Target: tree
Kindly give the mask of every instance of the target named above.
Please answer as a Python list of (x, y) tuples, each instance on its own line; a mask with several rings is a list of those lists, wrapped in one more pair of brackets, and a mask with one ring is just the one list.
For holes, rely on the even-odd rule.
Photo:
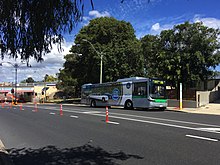
[(35, 82), (33, 78), (32, 77), (28, 77), (28, 78), (20, 82), (23, 83), (34, 83)]
[(57, 74), (58, 80), (57, 87), (58, 89), (63, 91), (65, 96), (70, 96), (72, 97), (77, 96), (76, 88), (77, 84), (77, 80), (72, 75), (72, 69), (70, 68), (74, 68), (70, 66), (73, 64), (74, 65), (76, 61), (75, 60), (75, 56), (73, 56), (70, 54), (69, 54), (64, 57), (66, 61), (64, 64), (64, 69), (60, 70), (62, 69), (58, 70), (61, 71)]
[(26, 80), (27, 83), (34, 83), (35, 82), (33, 78), (32, 77), (28, 77)]
[(47, 82), (54, 82), (58, 80), (57, 78), (52, 75), (50, 75), (46, 74), (44, 78), (44, 81)]
[(196, 81), (203, 80), (201, 81), (206, 81), (213, 73), (211, 68), (215, 68), (220, 62), (220, 57), (218, 36), (220, 35), (219, 29), (208, 28), (201, 23), (195, 23), (191, 24), (188, 22), (183, 23), (185, 24), (176, 25), (173, 29), (169, 30), (165, 30), (157, 37), (151, 42), (146, 35), (142, 40), (142, 45), (143, 49), (146, 45), (156, 44), (150, 48), (152, 48), (152, 52), (146, 51), (143, 52), (148, 66), (152, 67), (149, 70), (151, 75), (159, 76), (171, 81), (176, 85), (182, 82), (187, 85), (189, 85)]
[(59, 79), (61, 79), (64, 83), (66, 80), (63, 75), (67, 75), (72, 78), (71, 80), (74, 85), (80, 86), (85, 83), (99, 83), (100, 63), (100, 52), (103, 52), (103, 82), (115, 81), (119, 78), (129, 77), (134, 76), (143, 76), (143, 57), (140, 50), (140, 42), (136, 38), (133, 27), (130, 23), (123, 21), (119, 21), (113, 18), (103, 17), (101, 18), (97, 18), (90, 21), (89, 25), (82, 28), (76, 37), (75, 42), (70, 51), (72, 53), (65, 56), (66, 61), (64, 64), (64, 69), (60, 73)]
[[(71, 32), (75, 25), (81, 20), (83, 12), (84, 4), (84, 0), (49, 0), (45, 1), (33, 0), (1, 0), (0, 5), (0, 48), (2, 60), (7, 53), (9, 56), (14, 58), (18, 58), (18, 54), (21, 58), (21, 60), (25, 60), (28, 62), (30, 57), (34, 57), (38, 62), (43, 60), (42, 56), (49, 52), (52, 48), (52, 44), (59, 44), (59, 50), (61, 50), (61, 44), (63, 40), (63, 33), (67, 32)], [(93, 2), (94, 1), (90, 0), (92, 8), (93, 6)]]
[(145, 76), (148, 77), (160, 77), (161, 75), (159, 73), (159, 69), (156, 64), (155, 58), (158, 53), (159, 49), (159, 37), (157, 36), (151, 35), (147, 35), (140, 39), (141, 43), (141, 48), (143, 56), (144, 56), (144, 60)]

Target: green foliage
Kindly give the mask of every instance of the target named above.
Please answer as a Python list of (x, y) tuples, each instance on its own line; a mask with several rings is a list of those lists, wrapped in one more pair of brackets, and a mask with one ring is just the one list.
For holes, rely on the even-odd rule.
[(159, 43), (159, 37), (157, 36), (151, 35), (147, 35), (142, 38), (141, 39), (141, 47), (142, 53), (144, 57), (144, 67), (146, 71), (145, 76), (152, 77), (158, 77), (161, 76), (157, 73), (159, 73), (158, 67), (156, 67), (154, 59), (156, 55), (157, 55), (159, 50), (158, 51)]
[(58, 80), (58, 78), (57, 78), (52, 75), (48, 75), (46, 74), (44, 78), (44, 81), (47, 82), (54, 82)]
[(26, 80), (26, 83), (34, 83), (35, 82), (33, 78), (32, 77), (28, 77)]
[(175, 26), (173, 29), (161, 31), (160, 35), (145, 35), (140, 41), (136, 39), (133, 28), (130, 23), (123, 21), (119, 21), (113, 18), (108, 18), (104, 17), (91, 20), (89, 25), (82, 28), (78, 35), (76, 36), (75, 43), (72, 47), (69, 54), (65, 56), (66, 61), (64, 64), (64, 69), (60, 70), (58, 87), (68, 91), (70, 89), (76, 93), (78, 93), (82, 84), (89, 83), (98, 83), (100, 74), (100, 56), (103, 55), (103, 82), (115, 81), (120, 78), (135, 76), (160, 77), (170, 81), (174, 86), (182, 82), (188, 86), (200, 80), (205, 81), (210, 77), (214, 75), (212, 69), (216, 67), (220, 62), (219, 41), (220, 30), (206, 27), (201, 23), (195, 23), (191, 24), (188, 22)]
[(73, 46), (70, 51), (72, 53), (65, 56), (66, 61), (64, 64), (64, 69), (60, 71), (59, 75), (59, 79), (65, 84), (72, 85), (77, 85), (78, 89), (83, 83), (99, 83), (100, 73), (100, 54), (103, 53), (103, 82), (115, 81), (119, 78), (129, 77), (134, 76), (139, 76), (143, 75), (143, 57), (141, 53), (141, 46), (140, 42), (136, 39), (132, 25), (130, 23), (123, 21), (119, 21), (113, 18), (101, 17), (90, 21), (89, 25), (82, 28), (79, 33), (76, 37), (75, 41), (76, 45)]
[[(25, 60), (28, 62), (30, 57), (34, 57), (38, 62), (43, 60), (42, 56), (50, 51), (53, 43), (57, 43), (59, 46), (59, 50), (61, 50), (61, 44), (63, 40), (63, 33), (67, 32), (71, 32), (75, 25), (81, 20), (84, 4), (84, 0), (45, 0), (47, 1), (39, 0), (1, 0), (0, 5), (0, 45), (0, 49), (2, 53), (2, 60), (6, 54), (14, 58), (18, 58), (19, 53), (21, 60)], [(92, 7), (93, 7), (92, 0), (90, 0)]]
[(21, 81), (21, 83), (34, 83), (35, 81), (32, 77), (28, 77), (27, 79)]
[(153, 36), (147, 35), (141, 39), (143, 52), (145, 59), (145, 63), (149, 76), (162, 77), (174, 83), (172, 84), (178, 84), (179, 82), (183, 82), (186, 84), (190, 84), (194, 81), (203, 80), (207, 80), (214, 72), (210, 69), (216, 67), (220, 62), (220, 57), (218, 37), (220, 33), (220, 31), (215, 29), (206, 27), (200, 23), (195, 23), (191, 24), (188, 22), (184, 22), (186, 23), (180, 25), (174, 26), (174, 28), (170, 30), (163, 30), (159, 36)]

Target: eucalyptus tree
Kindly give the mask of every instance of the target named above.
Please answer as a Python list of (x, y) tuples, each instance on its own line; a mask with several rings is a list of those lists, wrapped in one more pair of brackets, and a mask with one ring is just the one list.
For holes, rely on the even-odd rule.
[(114, 81), (120, 78), (135, 76), (143, 76), (143, 56), (141, 52), (140, 41), (136, 38), (134, 30), (131, 24), (127, 22), (117, 20), (113, 18), (105, 17), (92, 19), (89, 24), (83, 27), (77, 35), (75, 39), (75, 42), (70, 51), (72, 53), (65, 56), (66, 61), (64, 64), (64, 69), (60, 71), (60, 77), (59, 77), (64, 84), (65, 79), (60, 78), (65, 75), (71, 76), (71, 81), (78, 84), (79, 86), (85, 83), (98, 83), (100, 74), (100, 59), (101, 53), (103, 56), (103, 82)]
[(188, 85), (194, 82), (200, 80), (205, 81), (213, 74), (213, 70), (220, 62), (220, 45), (219, 40), (220, 30), (211, 28), (204, 26), (201, 22), (193, 23), (186, 22), (176, 26), (172, 29), (162, 31), (158, 37), (152, 37), (146, 36), (141, 39), (142, 43), (142, 48), (148, 51), (143, 51), (144, 56), (147, 64), (150, 68), (149, 69), (151, 75), (159, 76), (171, 81), (175, 84), (180, 84), (178, 83), (183, 82)]

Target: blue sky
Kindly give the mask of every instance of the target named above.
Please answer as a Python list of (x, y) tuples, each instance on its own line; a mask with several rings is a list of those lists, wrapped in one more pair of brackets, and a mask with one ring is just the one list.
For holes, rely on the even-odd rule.
[[(220, 4), (220, 0), (151, 0), (149, 4), (147, 0), (126, 0), (122, 3), (119, 2), (122, 0), (93, 0), (95, 9), (91, 11), (90, 1), (87, 0), (85, 4), (84, 18), (82, 22), (78, 25), (71, 35), (66, 35), (66, 40), (69, 42), (74, 42), (74, 37), (79, 31), (81, 27), (87, 25), (91, 19), (98, 17), (105, 16), (110, 16), (115, 18), (119, 20), (123, 20), (131, 23), (135, 31), (137, 38), (141, 38), (147, 34), (159, 34), (162, 30), (169, 29), (173, 28), (174, 25), (184, 23), (182, 22), (188, 21), (192, 22), (202, 21), (206, 26), (214, 28), (220, 28), (220, 10), (219, 8)], [(220, 71), (220, 65), (215, 69)]]
[(216, 0), (151, 0), (150, 4), (147, 0), (126, 0), (122, 3), (119, 2), (122, 0), (93, 0), (95, 8), (93, 12), (91, 12), (91, 8), (90, 1), (86, 0), (85, 3), (84, 19), (73, 32), (74, 35), (65, 38), (69, 41), (72, 41), (75, 34), (77, 34), (80, 28), (88, 23), (88, 21), (96, 17), (103, 16), (111, 16), (119, 20), (124, 20), (131, 23), (135, 30), (137, 38), (139, 38), (147, 34), (158, 34), (161, 30), (166, 29), (172, 28), (175, 24), (179, 24), (188, 21), (192, 22), (199, 21), (205, 21), (205, 25), (211, 26), (217, 23), (220, 28), (220, 11), (219, 7), (220, 5), (220, 1)]
[[(54, 75), (59, 72), (59, 69), (62, 68), (64, 62), (65, 62), (63, 58), (65, 54), (67, 54), (71, 46), (74, 42), (74, 37), (79, 31), (83, 26), (88, 25), (90, 20), (98, 17), (105, 16), (113, 17), (119, 20), (123, 20), (131, 23), (135, 31), (137, 38), (140, 38), (147, 34), (159, 34), (163, 30), (172, 28), (175, 24), (180, 24), (186, 21), (194, 22), (198, 21), (202, 21), (206, 26), (214, 28), (220, 28), (220, 10), (219, 8), (220, 4), (220, 0), (151, 0), (150, 4), (147, 0), (124, 0), (124, 3), (120, 3), (121, 0), (93, 0), (95, 9), (93, 11), (90, 4), (90, 0), (84, 0), (85, 5), (84, 9), (84, 16), (82, 20), (73, 31), (71, 34), (65, 34), (65, 42), (63, 46), (64, 51), (61, 53), (57, 51), (57, 47), (55, 45), (50, 54), (46, 55), (44, 58), (44, 62), (38, 64), (33, 58), (31, 61), (32, 68), (21, 67), (18, 71), (18, 81), (24, 80), (28, 77), (32, 77), (36, 80), (42, 80), (45, 74)], [(10, 65), (5, 64), (0, 71), (1, 77), (0, 82), (10, 82), (14, 81), (14, 71)], [(16, 62), (6, 58), (4, 61), (10, 61), (14, 64)], [(220, 67), (215, 68), (220, 71)]]

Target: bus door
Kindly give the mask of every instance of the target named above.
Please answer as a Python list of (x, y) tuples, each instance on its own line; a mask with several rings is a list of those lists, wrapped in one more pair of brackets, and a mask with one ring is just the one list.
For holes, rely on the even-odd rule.
[(147, 82), (137, 82), (133, 84), (135, 85), (134, 86), (132, 96), (133, 107), (139, 107), (143, 108), (147, 107), (147, 92), (148, 94), (147, 90), (148, 92), (147, 87)]

